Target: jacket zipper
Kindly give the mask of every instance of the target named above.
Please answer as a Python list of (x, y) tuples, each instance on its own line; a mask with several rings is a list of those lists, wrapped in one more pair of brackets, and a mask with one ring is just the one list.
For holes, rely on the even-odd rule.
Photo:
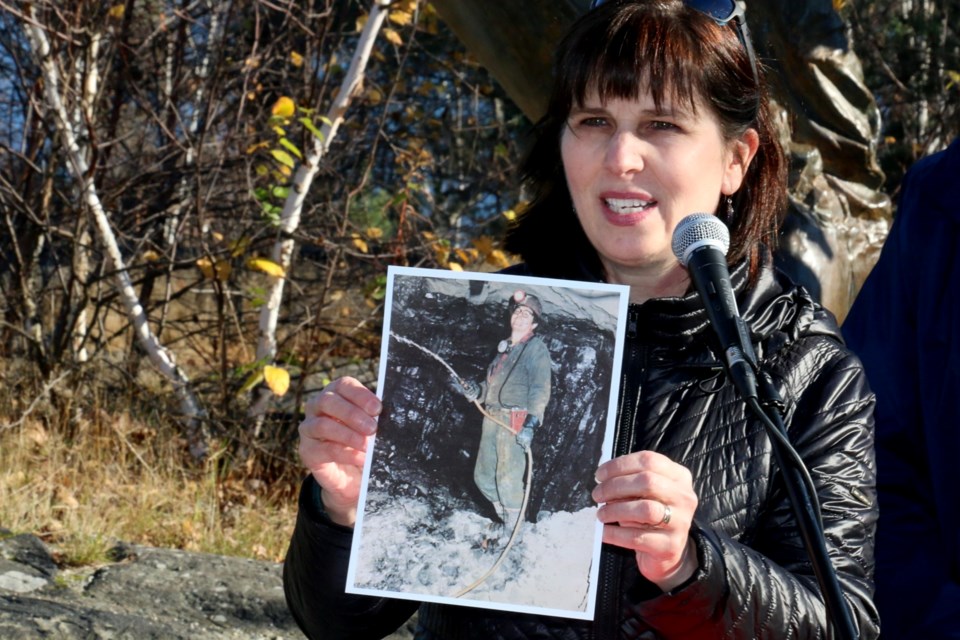
[[(633, 427), (640, 400), (642, 386), (641, 381), (647, 365), (647, 348), (637, 342), (639, 313), (631, 308), (628, 314), (628, 323), (626, 335), (628, 342), (627, 356), (624, 361), (621, 387), (622, 391), (619, 408), (619, 419), (616, 424), (612, 456), (617, 457), (629, 453), (633, 438)], [(603, 624), (595, 624), (594, 640), (614, 640), (619, 636), (620, 590), (622, 559), (619, 555), (606, 554), (601, 557), (601, 565), (598, 604), (596, 616), (599, 621), (604, 619), (603, 613), (609, 614)], [(636, 394), (629, 397), (634, 389)]]

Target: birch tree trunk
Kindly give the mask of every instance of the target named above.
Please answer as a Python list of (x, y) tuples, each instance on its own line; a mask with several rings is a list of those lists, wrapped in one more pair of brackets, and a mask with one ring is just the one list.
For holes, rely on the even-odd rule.
[[(354, 92), (361, 82), (377, 35), (387, 16), (391, 0), (375, 0), (358, 42), (347, 72), (321, 129), (321, 136), (313, 138), (313, 145), (296, 171), (289, 195), (286, 199), (281, 216), (279, 238), (271, 251), (271, 259), (282, 267), (285, 274), (289, 270), (295, 245), (292, 236), (300, 224), (303, 204), (319, 166), (341, 124)], [(282, 277), (273, 277), (263, 306), (260, 313), (257, 352), (257, 361), (264, 364), (272, 363), (277, 353), (276, 331), (285, 282)], [(268, 389), (261, 389), (257, 399), (250, 408), (250, 415), (258, 418), (257, 432), (271, 395)]]
[[(90, 324), (86, 299), (86, 285), (89, 279), (91, 262), (89, 249), (91, 237), (88, 224), (82, 218), (77, 225), (77, 241), (74, 246), (73, 265), (74, 276), (70, 298), (77, 301), (79, 308), (77, 318), (72, 329), (71, 342), (72, 355), (80, 362), (86, 362), (88, 358), (85, 343)], [(75, 71), (75, 85), (82, 88), (80, 101), (75, 105), (73, 123), (74, 130), (80, 130), (84, 122), (94, 122), (94, 104), (99, 88), (99, 76), (97, 62), (101, 40), (99, 34), (93, 34), (87, 52), (80, 66)], [(85, 163), (91, 162), (91, 149), (83, 149)]]
[(73, 119), (61, 96), (62, 76), (45, 30), (36, 15), (32, 5), (26, 5), (26, 12), (29, 19), (26, 29), (32, 52), (38, 62), (43, 78), (43, 98), (54, 119), (54, 125), (66, 150), (68, 170), (76, 181), (84, 204), (89, 208), (99, 238), (115, 276), (119, 296), (134, 327), (137, 340), (162, 375), (172, 384), (179, 401), (186, 428), (186, 438), (192, 455), (200, 459), (207, 454), (207, 444), (203, 429), (204, 412), (192, 391), (188, 377), (175, 362), (173, 354), (160, 343), (152, 332), (143, 306), (136, 293), (107, 214), (98, 194), (88, 158), (90, 150), (85, 141), (90, 139), (86, 124)]

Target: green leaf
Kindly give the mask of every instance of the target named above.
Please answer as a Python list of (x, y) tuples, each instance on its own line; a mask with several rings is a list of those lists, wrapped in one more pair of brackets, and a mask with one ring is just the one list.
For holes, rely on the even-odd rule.
[(284, 200), (288, 197), (290, 192), (290, 188), (285, 186), (273, 186), (271, 193), (273, 197), (279, 199)]
[(263, 369), (252, 372), (237, 392), (237, 396), (242, 396), (251, 390), (264, 379), (264, 374)]
[(279, 223), (282, 212), (283, 211), (282, 207), (277, 206), (268, 202), (261, 202), (263, 216), (272, 222)]
[(311, 119), (307, 117), (304, 117), (297, 120), (313, 135), (321, 141), (325, 141), (325, 136), (322, 131), (315, 126)]
[(277, 149), (273, 149), (270, 153), (277, 162), (292, 169), (295, 167), (295, 162), (291, 156), (283, 150)]
[(285, 148), (296, 156), (297, 158), (302, 160), (303, 157), (301, 152), (298, 147), (287, 138), (284, 137), (279, 139), (279, 143)]

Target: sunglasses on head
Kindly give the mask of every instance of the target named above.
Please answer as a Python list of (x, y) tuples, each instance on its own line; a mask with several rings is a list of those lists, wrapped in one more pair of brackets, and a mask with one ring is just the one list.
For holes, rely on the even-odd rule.
[[(744, 12), (735, 0), (684, 0), (685, 5), (710, 17), (717, 25), (724, 26), (733, 22), (738, 38), (746, 51), (750, 62), (755, 82), (759, 85), (759, 78), (755, 53), (750, 38)], [(610, 1), (623, 2), (627, 0), (593, 0), (590, 7), (591, 10)]]

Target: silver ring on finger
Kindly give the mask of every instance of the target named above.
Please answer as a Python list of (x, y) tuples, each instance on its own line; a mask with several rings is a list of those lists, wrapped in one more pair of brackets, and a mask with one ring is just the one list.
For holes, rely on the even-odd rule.
[(664, 503), (664, 511), (662, 519), (654, 526), (663, 527), (669, 524), (672, 516), (672, 511), (670, 506)]

